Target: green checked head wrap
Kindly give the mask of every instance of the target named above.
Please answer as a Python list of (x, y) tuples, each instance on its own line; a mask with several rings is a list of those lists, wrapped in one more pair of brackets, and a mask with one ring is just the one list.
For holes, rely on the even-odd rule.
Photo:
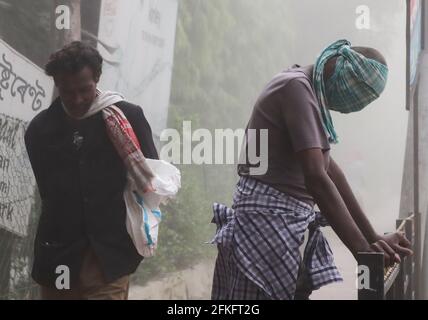
[[(334, 129), (333, 122), (330, 114), (330, 110), (336, 111), (342, 113), (348, 113), (360, 111), (380, 96), (385, 87), (388, 74), (388, 70), (387, 66), (373, 59), (368, 58), (351, 48), (351, 43), (346, 40), (339, 40), (332, 44), (324, 50), (318, 58), (314, 66), (313, 81), (315, 91), (321, 110), (323, 124), (331, 143), (338, 143), (338, 138)], [(337, 57), (335, 71), (328, 80), (324, 83), (324, 68), (327, 62), (333, 57)]]

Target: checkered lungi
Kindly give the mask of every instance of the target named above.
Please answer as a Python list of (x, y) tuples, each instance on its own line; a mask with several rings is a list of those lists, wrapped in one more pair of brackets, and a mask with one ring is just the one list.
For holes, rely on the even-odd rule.
[[(309, 205), (285, 194), (261, 182), (249, 177), (240, 177), (234, 196), (232, 208), (217, 203), (213, 204), (214, 217), (212, 222), (217, 225), (217, 232), (211, 243), (217, 244), (218, 254), (214, 274), (212, 293), (212, 300), (258, 300), (264, 299), (293, 300), (295, 292), (300, 263), (303, 262), (312, 289), (315, 290), (324, 285), (334, 282), (343, 281), (333, 261), (333, 254), (327, 241), (321, 232), (320, 226), (327, 226), (326, 220)], [(304, 233), (309, 228), (309, 235), (302, 262), (299, 247), (304, 243)]]

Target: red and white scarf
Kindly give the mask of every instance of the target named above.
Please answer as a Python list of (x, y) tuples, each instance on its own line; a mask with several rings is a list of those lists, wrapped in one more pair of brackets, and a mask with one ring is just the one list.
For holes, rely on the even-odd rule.
[(108, 135), (118, 153), (122, 159), (128, 172), (128, 178), (135, 186), (140, 193), (144, 193), (148, 191), (152, 191), (151, 182), (154, 176), (153, 172), (147, 164), (146, 159), (141, 150), (141, 147), (131, 125), (121, 110), (113, 104), (124, 100), (124, 97), (118, 93), (109, 91), (102, 91), (97, 88), (97, 96), (89, 109), (83, 116), (79, 117), (72, 116), (63, 104), (64, 111), (70, 116), (78, 120), (87, 118), (101, 111), (105, 122)]

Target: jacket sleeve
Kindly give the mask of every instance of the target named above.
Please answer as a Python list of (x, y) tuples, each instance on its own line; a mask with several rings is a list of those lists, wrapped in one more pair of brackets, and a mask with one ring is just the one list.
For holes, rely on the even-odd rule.
[(24, 137), (25, 144), (27, 152), (30, 162), (36, 181), (39, 191), (41, 198), (43, 199), (45, 194), (43, 184), (44, 186), (43, 179), (43, 165), (41, 159), (40, 141), (36, 125), (34, 120), (30, 122), (30, 123), (25, 132)]
[(147, 120), (141, 107), (137, 107), (133, 117), (132, 116), (129, 120), (138, 139), (140, 143), (142, 151), (145, 157), (151, 159), (159, 159), (158, 153), (154, 142), (151, 128)]

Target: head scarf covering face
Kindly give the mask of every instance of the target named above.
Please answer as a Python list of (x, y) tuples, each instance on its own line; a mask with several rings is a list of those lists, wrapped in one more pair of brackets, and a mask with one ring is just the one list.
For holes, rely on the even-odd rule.
[[(339, 40), (334, 43), (325, 49), (318, 58), (314, 67), (313, 82), (315, 91), (321, 110), (324, 127), (329, 137), (330, 143), (337, 143), (338, 139), (329, 110), (336, 111), (342, 113), (348, 113), (360, 111), (380, 96), (384, 89), (386, 84), (388, 74), (388, 70), (387, 66), (375, 60), (368, 58), (357, 52), (351, 49), (351, 43), (346, 40)], [(333, 57), (337, 57), (335, 70), (331, 77), (324, 83), (324, 68), (326, 63)]]

